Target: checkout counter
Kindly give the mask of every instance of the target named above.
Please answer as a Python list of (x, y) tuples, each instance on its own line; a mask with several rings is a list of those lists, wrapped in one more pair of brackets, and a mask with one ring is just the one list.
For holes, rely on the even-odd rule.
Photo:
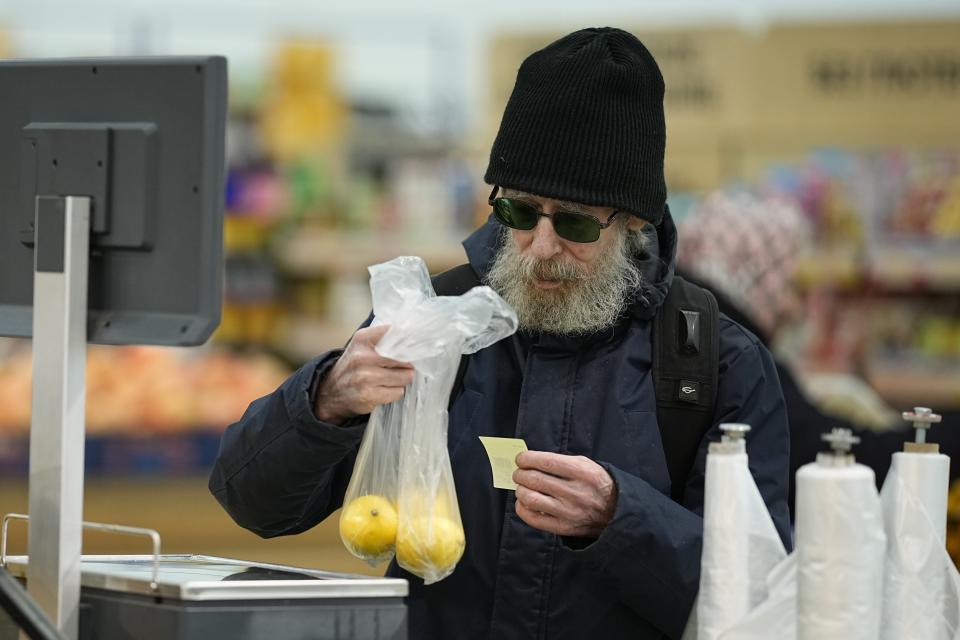
[[(407, 640), (407, 612), (403, 599), (409, 592), (406, 580), (345, 574), (204, 556), (184, 555), (132, 555), (124, 556), (86, 555), (81, 558), (81, 585), (79, 636), (81, 640), (300, 640), (304, 639), (341, 640)], [(6, 571), (21, 584), (26, 578), (28, 559), (24, 556), (4, 557)], [(14, 618), (0, 611), (0, 640), (17, 640), (20, 632)], [(62, 637), (51, 626), (47, 635), (26, 636), (46, 639)], [(21, 599), (30, 597), (23, 591), (12, 595)]]

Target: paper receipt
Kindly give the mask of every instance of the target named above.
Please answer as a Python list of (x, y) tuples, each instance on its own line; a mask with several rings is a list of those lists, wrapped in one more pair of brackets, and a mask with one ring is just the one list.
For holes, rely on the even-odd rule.
[(520, 453), (528, 450), (526, 444), (522, 439), (497, 437), (479, 436), (489, 458), (493, 477), (493, 484), (495, 488), (516, 490), (517, 486), (512, 479), (513, 472), (517, 469), (515, 458)]

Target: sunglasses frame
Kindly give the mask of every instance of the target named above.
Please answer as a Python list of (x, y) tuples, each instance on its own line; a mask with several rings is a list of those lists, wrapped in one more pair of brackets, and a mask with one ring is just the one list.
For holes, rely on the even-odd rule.
[[(559, 211), (552, 214), (548, 214), (539, 210), (532, 204), (522, 202), (520, 203), (528, 206), (536, 212), (538, 216), (537, 222), (541, 216), (550, 219), (552, 224), (555, 215), (560, 214), (575, 216), (581, 216), (593, 220), (597, 225), (599, 229), (597, 236), (594, 240), (581, 241), (565, 237), (554, 226), (554, 230), (558, 235), (565, 240), (582, 244), (587, 244), (598, 241), (600, 234), (599, 232), (611, 226), (615, 217), (622, 211), (616, 209), (609, 217), (607, 222), (603, 222), (595, 216), (585, 213), (566, 211)], [(496, 200), (502, 200), (511, 201), (516, 199), (502, 197), (497, 199), (496, 195), (500, 187), (495, 184), (488, 198), (488, 204), (496, 210)], [(500, 223), (510, 228), (525, 231), (529, 231), (536, 228), (536, 223), (529, 229), (520, 229), (509, 225), (505, 223), (494, 213), (495, 216)]]

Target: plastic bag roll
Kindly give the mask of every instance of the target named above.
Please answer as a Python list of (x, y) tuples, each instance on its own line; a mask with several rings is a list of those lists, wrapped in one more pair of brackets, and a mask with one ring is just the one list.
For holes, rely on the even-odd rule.
[(797, 593), (797, 636), (799, 640), (876, 640), (880, 629), (884, 558), (886, 545), (881, 507), (872, 470), (860, 464), (838, 465), (819, 462), (803, 466), (797, 473), (796, 511)]
[(720, 634), (719, 640), (796, 640), (797, 582), (796, 553), (792, 553), (771, 570), (766, 582), (768, 598), (754, 608), (741, 620), (733, 626)]
[(950, 460), (947, 456), (935, 453), (896, 453), (881, 493), (888, 544), (884, 582), (884, 604), (881, 640), (950, 640), (960, 637), (960, 576), (945, 550), (945, 533)]
[(722, 632), (740, 620), (767, 596), (767, 577), (771, 570), (786, 557), (786, 552), (749, 470), (744, 443), (740, 442), (712, 446), (706, 462), (703, 545), (701, 563), (700, 588), (696, 608), (697, 640), (717, 640)]
[(941, 544), (945, 544), (946, 534), (950, 460), (948, 456), (937, 453), (922, 453), (898, 452), (893, 455), (888, 479), (896, 475), (915, 498), (919, 500), (937, 535)]

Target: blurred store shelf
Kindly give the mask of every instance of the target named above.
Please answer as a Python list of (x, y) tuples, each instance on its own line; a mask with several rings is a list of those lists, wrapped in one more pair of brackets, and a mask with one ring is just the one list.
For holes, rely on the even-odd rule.
[(867, 256), (858, 247), (844, 246), (821, 249), (809, 252), (802, 256), (799, 262), (796, 277), (798, 284), (807, 288), (826, 285), (840, 289), (858, 289), (866, 285), (881, 289), (906, 291), (960, 291), (960, 245), (952, 251), (921, 245), (907, 247), (884, 247), (874, 250)]
[(931, 247), (920, 246), (909, 248), (884, 248), (871, 257), (867, 269), (871, 281), (891, 288), (945, 290), (960, 291), (960, 246), (955, 246), (952, 252), (936, 251)]
[(860, 377), (842, 373), (802, 372), (800, 379), (805, 391), (820, 410), (828, 415), (841, 417), (860, 427), (884, 431), (899, 420), (899, 414), (869, 385), (864, 382)]
[(944, 409), (960, 407), (960, 363), (957, 359), (923, 360), (876, 356), (867, 359), (865, 375), (866, 381), (888, 402), (895, 406), (911, 406), (919, 404)]
[(273, 253), (281, 267), (289, 273), (302, 276), (314, 276), (320, 274), (339, 277), (367, 278), (366, 267), (403, 255), (413, 255), (422, 257), (432, 272), (441, 271), (465, 262), (466, 258), (461, 243), (466, 233), (455, 235), (446, 231), (432, 233), (428, 231), (396, 233), (371, 232), (352, 232), (302, 229), (289, 236), (278, 238), (272, 247)]
[(355, 325), (333, 322), (306, 316), (295, 316), (288, 319), (286, 331), (282, 343), (279, 347), (287, 357), (294, 361), (305, 362), (330, 349), (344, 345), (362, 321), (363, 317), (358, 317)]
[(801, 286), (810, 287), (827, 284), (843, 288), (854, 286), (860, 281), (862, 274), (858, 248), (851, 246), (840, 246), (832, 248), (816, 250), (802, 255), (797, 266), (796, 279)]

